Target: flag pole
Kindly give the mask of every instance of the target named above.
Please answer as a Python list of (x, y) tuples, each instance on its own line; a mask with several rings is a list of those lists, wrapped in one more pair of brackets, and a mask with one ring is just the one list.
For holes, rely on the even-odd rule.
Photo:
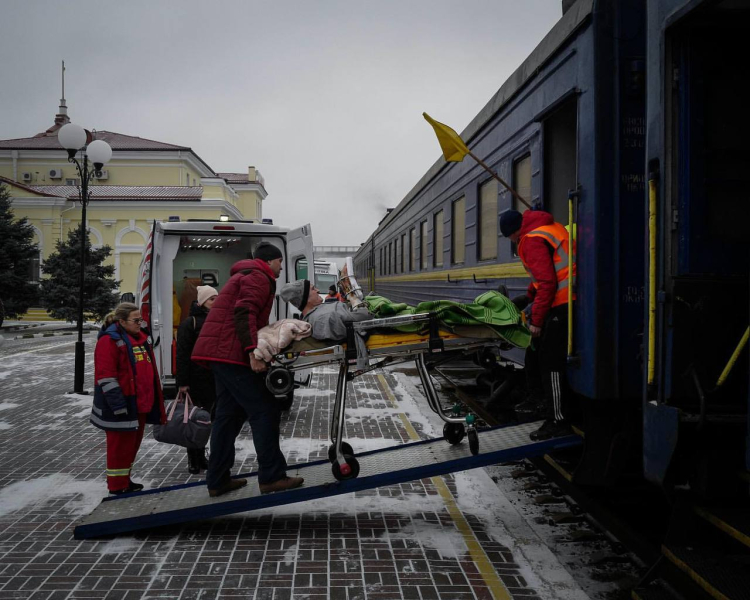
[(470, 156), (481, 166), (489, 173), (507, 189), (514, 197), (528, 208), (531, 209), (531, 205), (523, 198), (509, 185), (501, 178), (486, 164), (480, 159), (470, 151), (468, 151), (468, 155)]

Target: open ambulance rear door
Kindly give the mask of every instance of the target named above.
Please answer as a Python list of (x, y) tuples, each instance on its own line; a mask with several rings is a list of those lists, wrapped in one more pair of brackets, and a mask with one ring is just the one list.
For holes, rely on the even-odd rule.
[[(289, 231), (287, 235), (287, 276), (286, 280), (291, 282), (300, 279), (309, 279), (314, 282), (314, 274), (311, 269), (308, 275), (308, 270), (307, 265), (314, 265), (314, 260), (313, 243), (311, 225), (307, 224), (299, 228)], [(288, 314), (289, 318), (293, 315)]]

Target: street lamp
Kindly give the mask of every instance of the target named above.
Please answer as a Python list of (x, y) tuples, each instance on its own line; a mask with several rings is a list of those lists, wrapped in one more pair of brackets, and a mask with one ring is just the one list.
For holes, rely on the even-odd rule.
[[(58, 140), (61, 146), (68, 151), (68, 160), (75, 165), (80, 177), (79, 199), (82, 207), (81, 254), (78, 321), (78, 340), (75, 347), (74, 393), (80, 394), (84, 393), (83, 387), (85, 354), (83, 336), (84, 294), (85, 274), (85, 258), (87, 231), (86, 209), (90, 199), (88, 185), (90, 180), (101, 175), (101, 169), (112, 157), (112, 148), (103, 140), (91, 140), (91, 133), (72, 123), (68, 123), (61, 128), (58, 133)], [(80, 159), (75, 158), (80, 151)]]

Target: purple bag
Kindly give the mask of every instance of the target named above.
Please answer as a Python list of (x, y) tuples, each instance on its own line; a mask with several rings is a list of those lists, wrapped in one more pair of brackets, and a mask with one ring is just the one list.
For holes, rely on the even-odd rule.
[(202, 408), (195, 406), (187, 392), (180, 392), (167, 408), (167, 423), (163, 425), (154, 425), (153, 430), (154, 437), (157, 441), (181, 446), (190, 449), (205, 448), (210, 438), (211, 428), (211, 420), (210, 413)]

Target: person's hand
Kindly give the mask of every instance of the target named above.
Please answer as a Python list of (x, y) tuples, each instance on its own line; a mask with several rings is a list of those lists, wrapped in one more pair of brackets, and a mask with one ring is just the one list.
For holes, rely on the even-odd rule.
[(536, 326), (530, 323), (529, 328), (529, 329), (533, 338), (537, 338), (541, 335), (542, 329), (541, 327)]
[(184, 393), (189, 391), (189, 386), (181, 386), (178, 388), (178, 392), (180, 393)]
[(256, 359), (252, 353), (250, 355), (250, 365), (252, 370), (256, 373), (260, 373), (264, 372), (268, 369), (268, 365), (264, 361)]

